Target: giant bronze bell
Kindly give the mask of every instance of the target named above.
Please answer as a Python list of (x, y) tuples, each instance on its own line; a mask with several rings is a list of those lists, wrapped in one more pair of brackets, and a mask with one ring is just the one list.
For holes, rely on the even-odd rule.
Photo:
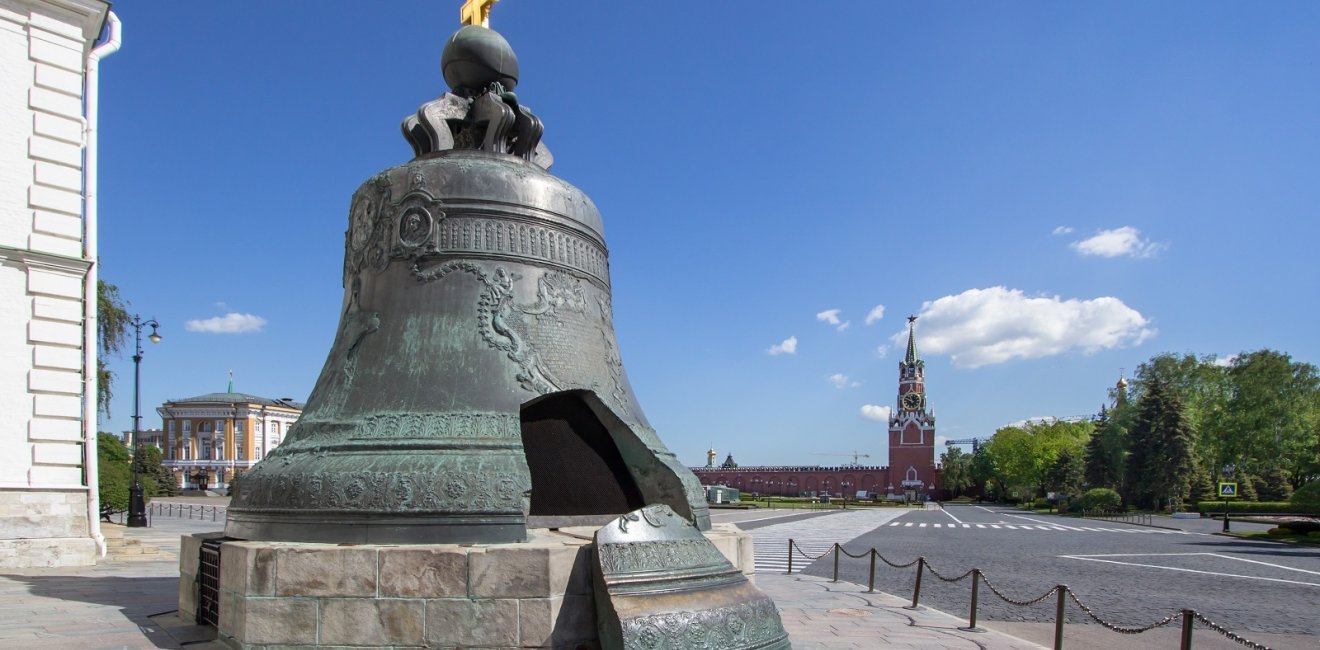
[(402, 127), (416, 157), (371, 178), (353, 194), (345, 242), (344, 301), (336, 338), (302, 416), (279, 447), (240, 479), (228, 515), (225, 534), (242, 539), (313, 542), (408, 543), (509, 542), (525, 540), (526, 527), (598, 524), (647, 505), (664, 504), (705, 531), (710, 525), (700, 485), (650, 428), (626, 379), (613, 327), (607, 250), (598, 211), (584, 192), (547, 172), (553, 158), (541, 141), (542, 123), (512, 92), (518, 80), (517, 60), (505, 39), (487, 28), (470, 24), (456, 32), (445, 47), (441, 68), (451, 90), (405, 119)]

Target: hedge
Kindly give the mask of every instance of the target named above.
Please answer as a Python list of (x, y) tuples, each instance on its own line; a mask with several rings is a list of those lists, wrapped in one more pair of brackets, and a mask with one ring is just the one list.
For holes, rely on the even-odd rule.
[(1222, 513), (1226, 510), (1231, 514), (1313, 514), (1317, 512), (1317, 507), (1287, 502), (1237, 502), (1229, 501), (1226, 507), (1224, 501), (1202, 501), (1197, 503), (1197, 510), (1202, 513), (1211, 515)]

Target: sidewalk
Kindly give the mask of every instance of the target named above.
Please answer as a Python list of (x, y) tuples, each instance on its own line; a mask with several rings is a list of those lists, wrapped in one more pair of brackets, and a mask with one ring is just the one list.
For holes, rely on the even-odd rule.
[[(161, 548), (169, 559), (145, 561), (112, 560), (93, 567), (76, 568), (9, 570), (0, 577), (0, 648), (33, 648), (74, 650), (180, 648), (196, 630), (185, 627), (165, 629), (170, 617), (156, 616), (176, 609), (178, 586), (177, 555), (180, 535), (218, 529), (212, 522), (155, 518), (152, 528), (125, 530), (125, 534)], [(905, 609), (908, 600), (879, 592), (868, 594), (861, 585), (808, 576), (765, 573), (756, 575), (756, 584), (776, 601), (795, 650), (821, 650), (883, 648), (934, 650), (974, 649), (1019, 650), (1046, 648), (1053, 642), (1053, 625), (980, 620), (981, 625), (998, 631), (968, 632), (965, 619), (922, 606), (916, 610)], [(1099, 650), (1178, 647), (1177, 627), (1164, 628), (1135, 637), (1116, 634), (1097, 625), (1068, 625), (1064, 633), (1067, 650)], [(1316, 637), (1252, 636), (1278, 649), (1310, 647)], [(1240, 647), (1205, 630), (1196, 630), (1196, 650)], [(188, 649), (208, 650), (218, 644), (189, 645)]]

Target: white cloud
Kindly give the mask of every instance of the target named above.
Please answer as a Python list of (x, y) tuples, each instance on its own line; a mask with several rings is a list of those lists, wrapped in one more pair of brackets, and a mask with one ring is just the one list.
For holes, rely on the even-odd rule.
[(886, 359), (889, 349), (889, 345), (883, 344), (876, 348), (875, 353), (876, 358), (881, 359)]
[(1070, 234), (1074, 232), (1074, 228), (1070, 226), (1061, 226), (1055, 227), (1051, 234), (1058, 236), (1059, 235)]
[(841, 314), (841, 310), (836, 308), (837, 309), (829, 309), (816, 314), (816, 320), (837, 326), (841, 323), (839, 316)]
[(1213, 361), (1213, 365), (1221, 367), (1227, 367), (1231, 366), (1238, 356), (1237, 354), (1220, 357), (1216, 357)]
[(883, 318), (885, 309), (884, 305), (880, 304), (872, 308), (868, 313), (864, 320), (865, 324), (869, 326)]
[(839, 317), (841, 313), (841, 309), (829, 309), (816, 314), (816, 320), (825, 322), (836, 327), (836, 330), (842, 332), (850, 327), (851, 321), (842, 321)]
[(791, 336), (778, 344), (773, 345), (768, 349), (768, 353), (773, 356), (784, 354), (796, 354), (797, 346), (798, 341), (795, 336)]
[(847, 376), (840, 373), (836, 373), (826, 377), (826, 381), (838, 389), (851, 388), (859, 387), (861, 385), (859, 381), (852, 380)]
[[(956, 366), (972, 368), (1011, 360), (1045, 357), (1076, 350), (1089, 354), (1105, 349), (1119, 348), (1139, 344), (1157, 333), (1148, 319), (1115, 297), (1099, 297), (1088, 300), (1062, 299), (1057, 296), (1028, 297), (1020, 290), (997, 286), (984, 289), (971, 289), (957, 295), (943, 297), (923, 305), (918, 336), (918, 349), (931, 354), (948, 354)], [(905, 344), (906, 330), (890, 337), (896, 346)]]
[(220, 316), (198, 320), (188, 320), (185, 324), (185, 329), (191, 332), (225, 334), (232, 334), (262, 331), (267, 322), (264, 318), (251, 314), (233, 312)]
[(1139, 230), (1129, 225), (1110, 230), (1102, 230), (1090, 238), (1074, 242), (1069, 246), (1081, 254), (1087, 256), (1097, 256), (1110, 258), (1125, 256), (1137, 258), (1152, 257), (1168, 246), (1153, 242), (1142, 237)]
[(883, 406), (867, 404), (860, 407), (860, 414), (863, 418), (876, 421), (888, 422), (892, 410), (890, 406)]

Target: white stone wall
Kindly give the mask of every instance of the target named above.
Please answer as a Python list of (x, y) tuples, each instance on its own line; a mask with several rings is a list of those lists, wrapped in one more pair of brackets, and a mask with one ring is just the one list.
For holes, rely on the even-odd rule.
[(84, 277), (89, 265), (83, 246), (83, 89), (86, 57), (109, 7), (98, 0), (0, 0), (0, 415), (0, 567), (91, 564), (97, 553), (88, 522), (89, 492), (83, 472), (83, 442), (86, 430), (83, 420)]

